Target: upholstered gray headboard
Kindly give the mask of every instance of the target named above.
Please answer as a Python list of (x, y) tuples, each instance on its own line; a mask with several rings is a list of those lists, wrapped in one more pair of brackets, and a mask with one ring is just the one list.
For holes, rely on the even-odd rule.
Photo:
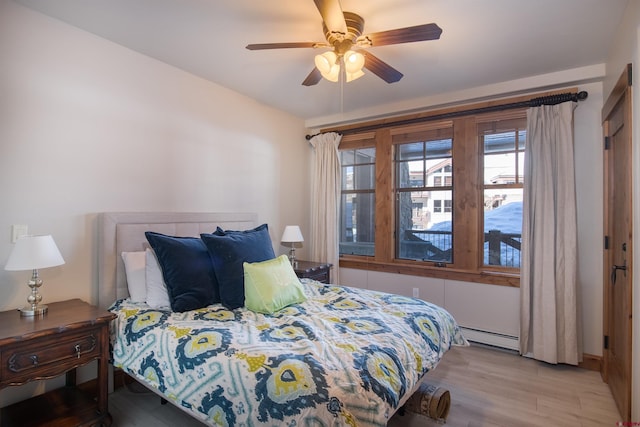
[(148, 246), (144, 233), (149, 230), (169, 235), (180, 236), (198, 236), (202, 233), (211, 233), (219, 226), (224, 229), (234, 229), (241, 230), (256, 227), (257, 213), (213, 213), (129, 212), (99, 213), (98, 235), (98, 305), (102, 308), (106, 308), (118, 299), (128, 297), (128, 292), (124, 265), (121, 255), (122, 251), (143, 251)]

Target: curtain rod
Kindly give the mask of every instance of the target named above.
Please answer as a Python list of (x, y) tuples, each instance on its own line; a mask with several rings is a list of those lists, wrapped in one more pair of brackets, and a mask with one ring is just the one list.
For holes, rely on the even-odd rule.
[[(340, 131), (342, 135), (374, 130), (386, 127), (413, 124), (428, 121), (445, 119), (474, 114), (491, 112), (528, 107), (535, 107), (543, 105), (554, 105), (565, 102), (570, 101), (576, 102), (584, 100), (588, 97), (588, 92), (584, 91), (574, 93), (563, 93), (535, 98), (525, 101), (511, 103), (499, 105), (463, 110), (423, 117), (394, 121), (347, 129)], [(306, 135), (304, 139), (308, 140), (321, 133), (310, 135)]]

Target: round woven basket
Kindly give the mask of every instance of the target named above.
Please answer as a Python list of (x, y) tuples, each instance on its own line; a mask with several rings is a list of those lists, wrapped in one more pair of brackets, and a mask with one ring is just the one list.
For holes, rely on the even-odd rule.
[(449, 390), (426, 383), (423, 383), (419, 389), (408, 399), (405, 405), (405, 409), (411, 412), (423, 415), (441, 422), (445, 422), (449, 413), (451, 402)]

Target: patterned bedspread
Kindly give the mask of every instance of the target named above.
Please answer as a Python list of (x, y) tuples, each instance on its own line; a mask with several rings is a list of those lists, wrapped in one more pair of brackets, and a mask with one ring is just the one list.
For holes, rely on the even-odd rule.
[(197, 418), (211, 425), (327, 426), (342, 425), (363, 426), (368, 425), (383, 426), (429, 370), (433, 369), (450, 346), (467, 344), (452, 316), (442, 308), (418, 299), (354, 288), (334, 286), (304, 279), (302, 283), (308, 298), (306, 302), (288, 307), (272, 316), (255, 313), (244, 308), (230, 311), (219, 305), (183, 313), (157, 310), (125, 300), (118, 301), (109, 309), (119, 316), (112, 324), (111, 337), (113, 363), (189, 411)]

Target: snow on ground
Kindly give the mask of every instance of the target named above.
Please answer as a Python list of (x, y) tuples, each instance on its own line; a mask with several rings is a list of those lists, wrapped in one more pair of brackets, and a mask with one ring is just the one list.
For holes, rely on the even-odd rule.
[[(518, 201), (503, 205), (497, 208), (484, 213), (484, 231), (498, 230), (506, 234), (516, 234), (520, 235), (522, 231), (522, 202)], [(520, 251), (514, 249), (503, 243), (501, 246), (501, 265), (505, 266), (516, 267), (520, 267)], [(451, 221), (443, 221), (433, 225), (429, 230), (438, 231), (451, 231)], [(484, 262), (488, 265), (488, 242), (484, 243)]]

